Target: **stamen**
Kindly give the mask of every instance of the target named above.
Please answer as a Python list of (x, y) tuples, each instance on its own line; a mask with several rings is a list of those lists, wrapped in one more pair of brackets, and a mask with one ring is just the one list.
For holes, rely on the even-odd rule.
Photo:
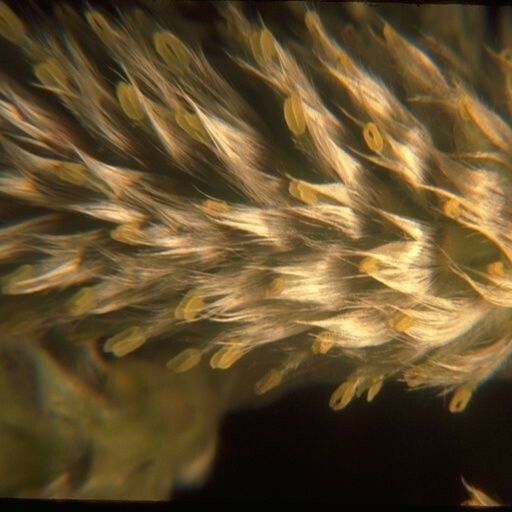
[(202, 296), (198, 294), (193, 291), (191, 291), (186, 294), (178, 305), (175, 310), (175, 318), (179, 320), (191, 321), (194, 320), (201, 310), (204, 305), (204, 300)]
[(228, 213), (230, 209), (228, 203), (224, 201), (215, 200), (207, 199), (202, 204), (202, 209), (208, 213)]
[(306, 121), (301, 99), (299, 95), (293, 92), (292, 95), (285, 100), (284, 105), (284, 116), (288, 127), (292, 133), (298, 136), (304, 134), (306, 130)]
[(282, 381), (282, 373), (275, 369), (271, 369), (259, 380), (256, 383), (254, 387), (254, 391), (256, 395), (262, 395), (279, 386)]
[(245, 354), (246, 350), (240, 345), (238, 340), (233, 340), (230, 342), (235, 342), (235, 344), (225, 346), (221, 348), (212, 356), (210, 360), (210, 364), (211, 368), (215, 369), (219, 369), (223, 370), (228, 369), (235, 363)]
[(67, 89), (69, 84), (65, 73), (58, 61), (54, 58), (50, 58), (36, 66), (34, 72), (40, 82), (47, 87), (53, 88), (57, 87), (58, 88)]
[(186, 70), (189, 64), (190, 58), (187, 48), (181, 40), (173, 34), (169, 32), (161, 32), (154, 34), (153, 39), (156, 51), (167, 65), (180, 71)]
[(389, 321), (389, 326), (394, 330), (398, 332), (404, 332), (411, 328), (415, 323), (413, 318), (404, 313), (400, 313), (392, 317)]
[(66, 308), (68, 312), (71, 316), (79, 316), (84, 314), (94, 309), (97, 305), (93, 287), (84, 287), (77, 292), (68, 300), (66, 304)]
[(279, 296), (283, 292), (285, 288), (285, 281), (283, 277), (278, 277), (273, 280), (267, 287), (264, 294), (266, 298), (275, 298)]
[(134, 87), (126, 82), (120, 81), (117, 86), (116, 91), (118, 101), (123, 111), (128, 118), (137, 121), (141, 121), (145, 116), (144, 110), (136, 95)]
[(333, 393), (330, 398), (329, 405), (334, 410), (340, 410), (344, 408), (351, 402), (355, 395), (359, 381), (360, 380), (349, 380), (341, 384)]
[(363, 133), (364, 138), (369, 148), (373, 151), (378, 153), (381, 152), (384, 146), (384, 140), (376, 124), (371, 121), (364, 126)]
[(114, 335), (107, 340), (104, 346), (104, 351), (113, 353), (117, 357), (122, 357), (140, 348), (147, 340), (147, 338), (143, 330), (140, 326), (132, 326)]
[(383, 385), (383, 380), (378, 380), (370, 386), (367, 392), (367, 402), (372, 402), (375, 397), (380, 391)]
[(197, 349), (193, 348), (189, 348), (184, 350), (174, 357), (167, 362), (166, 367), (170, 370), (176, 373), (180, 373), (185, 372), (193, 368), (198, 365), (201, 359), (201, 351)]
[(450, 401), (449, 406), (449, 411), (453, 413), (459, 413), (464, 411), (470, 400), (472, 396), (473, 392), (473, 388), (469, 386), (465, 385), (458, 388), (453, 395)]
[(313, 353), (318, 354), (326, 354), (331, 350), (334, 345), (334, 336), (332, 332), (328, 331), (324, 331), (317, 335), (312, 345), (311, 349)]

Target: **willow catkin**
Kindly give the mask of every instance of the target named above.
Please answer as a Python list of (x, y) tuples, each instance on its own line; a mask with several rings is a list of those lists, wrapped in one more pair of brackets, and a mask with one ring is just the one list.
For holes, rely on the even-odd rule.
[[(2, 395), (16, 394), (0, 415), (13, 451), (31, 455), (32, 464), (1, 470), (3, 494), (58, 497), (159, 499), (168, 495), (172, 482), (198, 478), (214, 454), (216, 422), (226, 409), (303, 380), (338, 375), (329, 404), (339, 410), (364, 393), (371, 402), (388, 380), (402, 380), (412, 387), (432, 387), (450, 395), (449, 411), (462, 412), (479, 385), (507, 365), (512, 348), (512, 220), (511, 215), (512, 129), (507, 121), (512, 113), (512, 24), (507, 10), (494, 47), (486, 34), (480, 7), (430, 6), (414, 11), (412, 21), (392, 7), (372, 8), (363, 3), (329, 7), (337, 15), (324, 16), (302, 3), (276, 6), (287, 13), (287, 25), (270, 15), (253, 18), (238, 4), (215, 5), (215, 24), (194, 22), (181, 13), (189, 4), (141, 1), (137, 7), (121, 6), (114, 15), (93, 6), (82, 12), (58, 2), (52, 15), (40, 13), (37, 27), (0, 1), (0, 30), (4, 54), (0, 82), (0, 155), (1, 371)], [(48, 438), (58, 449), (52, 462), (44, 462)], [(37, 417), (45, 433), (35, 436), (28, 426)], [(20, 386), (28, 378), (39, 392)], [(24, 425), (21, 435), (11, 425)]]

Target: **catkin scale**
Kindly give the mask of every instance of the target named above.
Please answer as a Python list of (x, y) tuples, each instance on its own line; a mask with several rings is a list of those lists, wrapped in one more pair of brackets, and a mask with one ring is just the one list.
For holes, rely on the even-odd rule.
[[(302, 3), (288, 7), (296, 35), (273, 20), (253, 21), (236, 5), (219, 6), (218, 23), (211, 30), (180, 16), (180, 6), (142, 4), (112, 16), (94, 8), (81, 13), (62, 8), (59, 12), (61, 38), (49, 26), (38, 35), (5, 3), (0, 1), (0, 33), (9, 51), (21, 51), (31, 78), (23, 80), (3, 68), (0, 86), (0, 203), (7, 210), (19, 204), (26, 214), (0, 225), (1, 306), (14, 296), (25, 313), (4, 323), (0, 353), (6, 356), (24, 331), (25, 359), (54, 358), (63, 367), (43, 366), (55, 381), (73, 378), (67, 395), (83, 401), (91, 416), (82, 420), (70, 408), (61, 414), (95, 425), (92, 443), (101, 444), (112, 432), (89, 411), (131, 398), (138, 385), (121, 378), (126, 364), (155, 369), (155, 380), (169, 385), (212, 378), (220, 390), (235, 389), (227, 400), (225, 390), (207, 403), (181, 405), (216, 410), (215, 419), (232, 403), (249, 402), (296, 382), (306, 373), (316, 375), (318, 357), (333, 361), (340, 378), (329, 403), (333, 409), (342, 409), (365, 391), (370, 402), (389, 378), (453, 394), (448, 410), (461, 413), (480, 384), (506, 366), (512, 349), (511, 196), (510, 60), (504, 47), (487, 54), (483, 35), (472, 43), (444, 40), (441, 27), (423, 26), (431, 40), (405, 37), (407, 26), (363, 4), (343, 7), (354, 25), (338, 38), (322, 17)], [(97, 475), (77, 485), (58, 475), (35, 491), (52, 496), (111, 497), (129, 487), (129, 479), (114, 491), (108, 484), (108, 468), (116, 456), (94, 465)], [(188, 474), (194, 457), (172, 452), (176, 465), (165, 468), (167, 475)], [(168, 490), (154, 482), (132, 493), (156, 499)], [(198, 413), (197, 438), (213, 433), (216, 426)], [(492, 81), (480, 74), (477, 56), (491, 60)], [(221, 55), (201, 49), (201, 37), (216, 39)], [(116, 379), (112, 398), (93, 375)], [(431, 7), (433, 19), (443, 18), (443, 7)], [(157, 392), (150, 414), (161, 415)], [(141, 454), (125, 453), (128, 468)], [(38, 222), (50, 211), (59, 216), (46, 223)], [(48, 340), (59, 337), (58, 351)], [(482, 98), (503, 109), (496, 112)]]

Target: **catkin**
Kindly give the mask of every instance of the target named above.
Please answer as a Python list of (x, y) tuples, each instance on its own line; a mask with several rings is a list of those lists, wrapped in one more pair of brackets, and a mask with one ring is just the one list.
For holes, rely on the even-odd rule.
[[(512, 160), (511, 25), (504, 22), (496, 38), (488, 38), (483, 28), (467, 36), (464, 20), (483, 17), (478, 7), (430, 6), (412, 12), (409, 23), (392, 8), (353, 4), (330, 6), (336, 17), (299, 2), (278, 6), (287, 10), (293, 29), (272, 18), (246, 16), (243, 4), (217, 4), (214, 25), (188, 20), (185, 4), (140, 1), (135, 7), (119, 5), (115, 15), (92, 6), (83, 11), (64, 5), (43, 16), (37, 29), (12, 5), (0, 1), (1, 52), (11, 57), (2, 62), (0, 82), (0, 210), (1, 317), (0, 360), (19, 350), (27, 364), (24, 371), (66, 383), (61, 414), (71, 426), (61, 435), (71, 447), (85, 442), (84, 432), (92, 428), (91, 446), (112, 446), (93, 461), (89, 480), (76, 484), (66, 472), (76, 461), (63, 455), (63, 469), (31, 487), (22, 479), (4, 492), (55, 497), (161, 499), (171, 488), (159, 480), (189, 474), (201, 459), (171, 451), (172, 464), (147, 440), (156, 468), (145, 484), (134, 476), (143, 452), (115, 451), (136, 425), (129, 420), (133, 401), (149, 395), (146, 416), (163, 418), (177, 410), (172, 428), (192, 431), (189, 442), (213, 438), (217, 419), (231, 401), (248, 402), (299, 382), (304, 374), (337, 375), (329, 405), (340, 410), (365, 392), (370, 403), (389, 379), (452, 394), (449, 411), (462, 413), (481, 384), (507, 367), (512, 349)], [(196, 390), (209, 378), (221, 391), (182, 404), (176, 389)], [(122, 483), (114, 478), (116, 464), (132, 471)], [(0, 369), (0, 383), (7, 391), (9, 379)], [(19, 413), (4, 411), (9, 422)]]

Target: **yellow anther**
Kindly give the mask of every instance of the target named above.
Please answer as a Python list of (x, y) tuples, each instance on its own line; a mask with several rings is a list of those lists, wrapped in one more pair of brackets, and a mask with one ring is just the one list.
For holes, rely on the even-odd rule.
[(451, 399), (449, 405), (449, 411), (453, 413), (458, 413), (464, 411), (471, 398), (473, 392), (473, 388), (469, 386), (461, 386), (456, 390)]
[(358, 270), (362, 273), (371, 274), (379, 270), (379, 261), (375, 258), (371, 256), (369, 256), (362, 259), (358, 266)]
[(194, 113), (188, 112), (182, 108), (181, 108), (176, 111), (175, 120), (179, 127), (189, 134), (193, 138), (203, 143), (207, 137), (207, 133), (200, 120), (198, 116)]
[(2, 278), (1, 282), (2, 286), (2, 292), (5, 294), (17, 294), (17, 285), (25, 280), (29, 279), (34, 276), (35, 270), (33, 266), (29, 264), (25, 264), (20, 266), (15, 270)]
[(317, 192), (306, 183), (300, 181), (292, 180), (289, 185), (288, 189), (290, 194), (297, 199), (298, 199), (307, 204), (312, 206), (318, 203), (319, 198)]
[(297, 136), (304, 134), (306, 130), (306, 121), (301, 98), (297, 93), (291, 93), (293, 94), (284, 101), (284, 115), (286, 123), (291, 132)]
[(298, 187), (299, 182), (294, 180), (291, 180), (288, 188), (290, 195), (291, 195), (297, 199), (301, 200), (301, 196)]
[(202, 296), (198, 294), (193, 291), (186, 294), (175, 309), (175, 318), (179, 320), (191, 321), (195, 319), (203, 307), (204, 305), (204, 300)]
[(376, 124), (371, 121), (364, 126), (363, 131), (363, 135), (366, 143), (371, 150), (378, 153), (381, 152), (384, 146), (384, 140)]
[(114, 335), (107, 340), (104, 346), (104, 351), (113, 353), (117, 357), (122, 357), (140, 348), (147, 340), (147, 338), (143, 330), (140, 326), (132, 326)]
[(256, 395), (262, 395), (277, 387), (282, 381), (282, 373), (275, 369), (271, 369), (260, 379), (256, 383), (254, 387), (254, 391)]
[(392, 317), (389, 321), (389, 326), (394, 330), (398, 332), (404, 332), (411, 328), (415, 323), (413, 318), (408, 315), (404, 313), (399, 313)]
[(167, 65), (180, 71), (184, 71), (188, 67), (190, 59), (189, 53), (185, 44), (180, 39), (170, 32), (159, 32), (154, 35), (153, 39), (156, 51)]
[(351, 401), (354, 397), (357, 390), (358, 380), (348, 380), (340, 385), (333, 393), (330, 398), (329, 405), (333, 410), (340, 410), (347, 406)]
[(328, 331), (324, 331), (317, 335), (311, 347), (312, 352), (316, 354), (325, 354), (329, 352), (333, 348), (334, 344), (334, 336), (332, 332)]
[(219, 369), (223, 370), (228, 369), (242, 357), (245, 353), (244, 348), (240, 345), (238, 340), (231, 340), (235, 343), (221, 347), (211, 358), (209, 363), (212, 369)]
[(379, 380), (375, 382), (369, 387), (369, 388), (367, 392), (367, 400), (368, 402), (372, 402), (375, 397), (380, 391), (383, 385), (383, 380)]
[(91, 10), (91, 11), (86, 12), (85, 16), (88, 22), (92, 29), (95, 33), (106, 46), (110, 46), (114, 42), (115, 36), (115, 32), (109, 24), (105, 17), (98, 11)]
[(54, 58), (50, 58), (36, 66), (34, 72), (39, 81), (44, 85), (48, 87), (55, 87), (64, 89), (68, 89), (68, 80), (64, 71), (58, 61)]
[(410, 370), (406, 370), (403, 374), (404, 381), (405, 381), (408, 387), (412, 388), (416, 388), (424, 384), (424, 380), (415, 368), (411, 368)]
[(266, 62), (270, 61), (274, 58), (276, 54), (276, 50), (274, 38), (272, 34), (269, 30), (265, 28), (261, 32), (259, 38), (259, 43), (261, 50), (261, 55)]
[(264, 28), (262, 31), (254, 30), (252, 31), (249, 37), (249, 42), (253, 56), (256, 61), (260, 66), (264, 66), (273, 60), (276, 55), (276, 49), (274, 37), (268, 29)]
[(167, 362), (166, 367), (170, 370), (176, 373), (180, 373), (185, 372), (193, 368), (198, 365), (201, 359), (201, 351), (193, 348), (189, 348), (184, 350), (174, 357)]
[(69, 314), (73, 316), (79, 316), (84, 314), (90, 311), (95, 308), (97, 304), (95, 296), (93, 287), (84, 287), (77, 292), (71, 297), (70, 297), (66, 303), (66, 308)]
[(144, 110), (136, 94), (134, 87), (126, 82), (120, 81), (116, 88), (116, 96), (121, 107), (126, 116), (131, 119), (137, 121), (141, 121), (145, 116)]
[(305, 183), (300, 182), (296, 185), (299, 192), (300, 198), (303, 202), (311, 206), (312, 206), (318, 203), (318, 196), (315, 190), (314, 190)]
[(87, 169), (83, 164), (71, 162), (62, 162), (55, 165), (55, 170), (58, 178), (71, 184), (81, 186), (85, 185), (87, 182)]
[(273, 280), (266, 288), (264, 294), (266, 298), (275, 298), (279, 296), (283, 292), (285, 288), (285, 281), (283, 277), (278, 277)]
[(302, 193), (302, 198), (303, 202), (311, 206), (317, 205), (318, 201), (318, 195), (311, 189), (307, 189), (307, 191)]
[(139, 241), (141, 233), (140, 230), (140, 224), (136, 223), (126, 223), (118, 226), (110, 231), (110, 235), (112, 239), (120, 242), (133, 245), (137, 245)]
[(460, 215), (460, 203), (457, 199), (453, 198), (451, 198), (444, 202), (443, 207), (443, 211), (446, 216), (452, 219), (457, 219)]
[(0, 35), (5, 38), (14, 43), (21, 43), (25, 37), (26, 33), (26, 29), (24, 24), (14, 12), (4, 2), (0, 2)]
[(228, 203), (224, 201), (215, 200), (207, 199), (202, 204), (202, 209), (208, 213), (228, 213), (230, 209)]
[(503, 277), (505, 274), (505, 270), (504, 265), (502, 261), (496, 261), (487, 265), (487, 272), (491, 275), (497, 277)]

